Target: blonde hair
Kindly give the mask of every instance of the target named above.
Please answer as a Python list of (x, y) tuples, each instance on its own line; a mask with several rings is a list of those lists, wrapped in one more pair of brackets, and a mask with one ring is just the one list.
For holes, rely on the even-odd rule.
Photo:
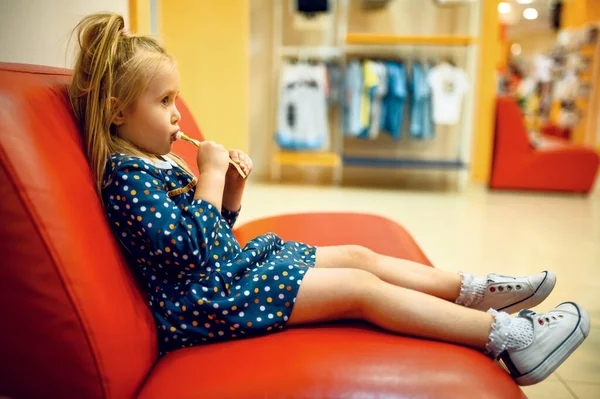
[[(153, 37), (127, 34), (124, 30), (125, 26), (123, 16), (113, 13), (98, 13), (84, 17), (72, 32), (76, 35), (78, 46), (78, 53), (69, 90), (69, 98), (84, 139), (87, 157), (95, 176), (98, 192), (101, 193), (107, 159), (111, 154), (119, 153), (150, 158), (154, 157), (127, 141), (117, 136), (113, 120), (118, 114), (133, 104), (165, 61), (175, 65), (175, 61)], [(167, 156), (189, 172), (189, 167), (178, 157), (170, 152)]]

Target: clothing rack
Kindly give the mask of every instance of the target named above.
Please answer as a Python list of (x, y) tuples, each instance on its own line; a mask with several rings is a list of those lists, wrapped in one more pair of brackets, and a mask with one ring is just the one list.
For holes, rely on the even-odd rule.
[[(326, 152), (310, 152), (290, 151), (274, 148), (271, 167), (271, 178), (278, 181), (281, 176), (281, 169), (283, 165), (300, 167), (309, 165), (332, 168), (333, 183), (337, 185), (342, 182), (344, 166), (349, 166), (459, 171), (458, 185), (462, 189), (468, 181), (473, 133), (475, 84), (477, 73), (478, 41), (481, 8), (478, 2), (470, 3), (469, 22), (469, 30), (473, 35), (403, 35), (347, 32), (349, 13), (349, 0), (340, 0), (332, 3), (329, 34), (324, 46), (283, 46), (283, 1), (276, 1), (274, 6), (273, 59), (274, 98), (278, 99), (280, 68), (282, 61), (293, 59), (302, 60), (315, 59), (324, 61), (335, 60), (345, 69), (350, 59), (359, 57), (400, 58), (405, 54), (409, 53), (429, 59), (453, 59), (458, 50), (466, 53), (465, 72), (470, 78), (470, 88), (463, 101), (460, 131), (460, 142), (456, 154), (440, 159), (424, 159), (417, 157), (383, 157), (374, 155), (352, 154), (345, 149), (347, 142), (355, 139), (345, 136), (342, 127), (343, 112), (340, 112), (339, 129), (331, 129), (331, 149)], [(275, 114), (277, 106), (270, 108)], [(276, 121), (276, 113), (270, 120)]]

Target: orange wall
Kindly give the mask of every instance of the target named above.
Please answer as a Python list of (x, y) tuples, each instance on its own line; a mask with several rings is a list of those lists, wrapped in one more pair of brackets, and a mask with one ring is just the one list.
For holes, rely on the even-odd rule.
[(479, 53), (479, 66), (476, 103), (472, 160), (472, 168), (471, 172), (473, 181), (488, 183), (490, 175), (493, 144), (495, 112), (495, 100), (497, 92), (497, 67), (501, 59), (501, 47), (499, 21), (497, 7), (499, 0), (487, 0), (482, 2), (482, 20)]
[(600, 0), (566, 0), (563, 7), (561, 21), (562, 28), (576, 28), (590, 22), (600, 21)]
[[(564, 2), (563, 12), (561, 18), (561, 29), (573, 29), (578, 28), (590, 23), (600, 21), (600, 0), (568, 0)], [(580, 98), (577, 102), (578, 107), (584, 110), (584, 117), (582, 121), (573, 131), (572, 141), (581, 144), (593, 144), (596, 140), (596, 132), (590, 130), (589, 119), (598, 120), (598, 110), (596, 105), (600, 100), (600, 82), (593, 82), (595, 88), (590, 100)], [(582, 52), (589, 54), (593, 54), (594, 50), (592, 45), (582, 47)], [(593, 101), (591, 107), (588, 101)], [(584, 79), (591, 79), (590, 75)], [(591, 124), (592, 130), (595, 124)]]
[(498, 66), (498, 70), (503, 71), (506, 67), (510, 58), (510, 46), (512, 45), (512, 41), (509, 42), (507, 33), (507, 29), (508, 29), (507, 25), (500, 24), (499, 29), (499, 53)]

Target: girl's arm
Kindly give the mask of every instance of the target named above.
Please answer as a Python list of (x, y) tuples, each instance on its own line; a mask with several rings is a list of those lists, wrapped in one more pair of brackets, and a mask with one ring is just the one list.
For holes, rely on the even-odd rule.
[(234, 212), (240, 211), (243, 194), (245, 187), (245, 180), (241, 180), (241, 181), (233, 183), (226, 184), (223, 194), (222, 208)]
[[(233, 165), (229, 165), (229, 168), (226, 174), (222, 203), (222, 212), (224, 217), (226, 217), (231, 227), (233, 226), (241, 208), (243, 193), (245, 188), (246, 180), (241, 176)], [(229, 153), (231, 159), (238, 164), (247, 176), (251, 173), (253, 166), (252, 162), (248, 155), (241, 151), (237, 150), (232, 150)]]
[(219, 205), (221, 201), (219, 188), (206, 189), (210, 184), (219, 185), (219, 179), (211, 173), (203, 173), (204, 183), (199, 184), (200, 194), (194, 193), (195, 198), (183, 207), (169, 197), (170, 181), (163, 181), (160, 172), (142, 160), (128, 157), (119, 158), (111, 183), (103, 189), (103, 196), (108, 218), (120, 233), (120, 239), (124, 245), (139, 245), (135, 239), (142, 232), (150, 241), (145, 244), (148, 250), (161, 255), (173, 265), (177, 265), (185, 270), (196, 266), (213, 257), (213, 248), (210, 242), (218, 232), (222, 218), (228, 219), (220, 214), (220, 210), (214, 202), (216, 194)]
[[(239, 209), (237, 208), (228, 208), (224, 202), (225, 176), (220, 173), (207, 172), (199, 175), (196, 187), (194, 198), (196, 200), (203, 200), (213, 204), (218, 209), (222, 209), (222, 207), (226, 207), (228, 209)], [(241, 194), (240, 196), (240, 203), (241, 201)]]

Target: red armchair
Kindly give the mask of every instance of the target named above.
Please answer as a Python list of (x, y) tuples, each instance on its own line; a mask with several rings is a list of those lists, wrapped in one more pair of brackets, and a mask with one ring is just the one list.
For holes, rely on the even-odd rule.
[[(307, 398), (372, 397), (517, 398), (525, 396), (507, 373), (491, 360), (475, 350), (444, 343), (393, 335), (362, 324), (340, 323), (293, 329), (263, 337), (177, 350), (158, 360), (155, 326), (145, 300), (131, 276), (106, 221), (82, 147), (81, 137), (70, 110), (65, 89), (70, 76), (66, 71), (49, 68), (0, 63), (0, 254), (0, 308), (3, 316), (0, 331), (0, 397), (21, 398), (149, 398)], [(408, 233), (396, 223), (378, 216), (337, 213), (288, 215), (262, 219), (240, 227), (235, 232), (242, 243), (260, 233), (273, 230), (286, 239), (302, 240), (316, 245), (361, 244), (385, 254), (431, 264)], [(198, 139), (201, 135), (185, 105), (181, 103), (182, 129)], [(179, 152), (194, 164), (194, 146), (177, 143)]]
[(525, 126), (518, 106), (515, 100), (509, 97), (501, 97), (497, 99), (495, 134), (492, 169), (489, 186), (494, 189), (534, 190), (578, 192), (588, 193), (593, 188), (599, 163), (599, 157), (596, 151), (582, 146), (573, 145), (557, 139), (552, 145), (536, 149), (530, 144)]

